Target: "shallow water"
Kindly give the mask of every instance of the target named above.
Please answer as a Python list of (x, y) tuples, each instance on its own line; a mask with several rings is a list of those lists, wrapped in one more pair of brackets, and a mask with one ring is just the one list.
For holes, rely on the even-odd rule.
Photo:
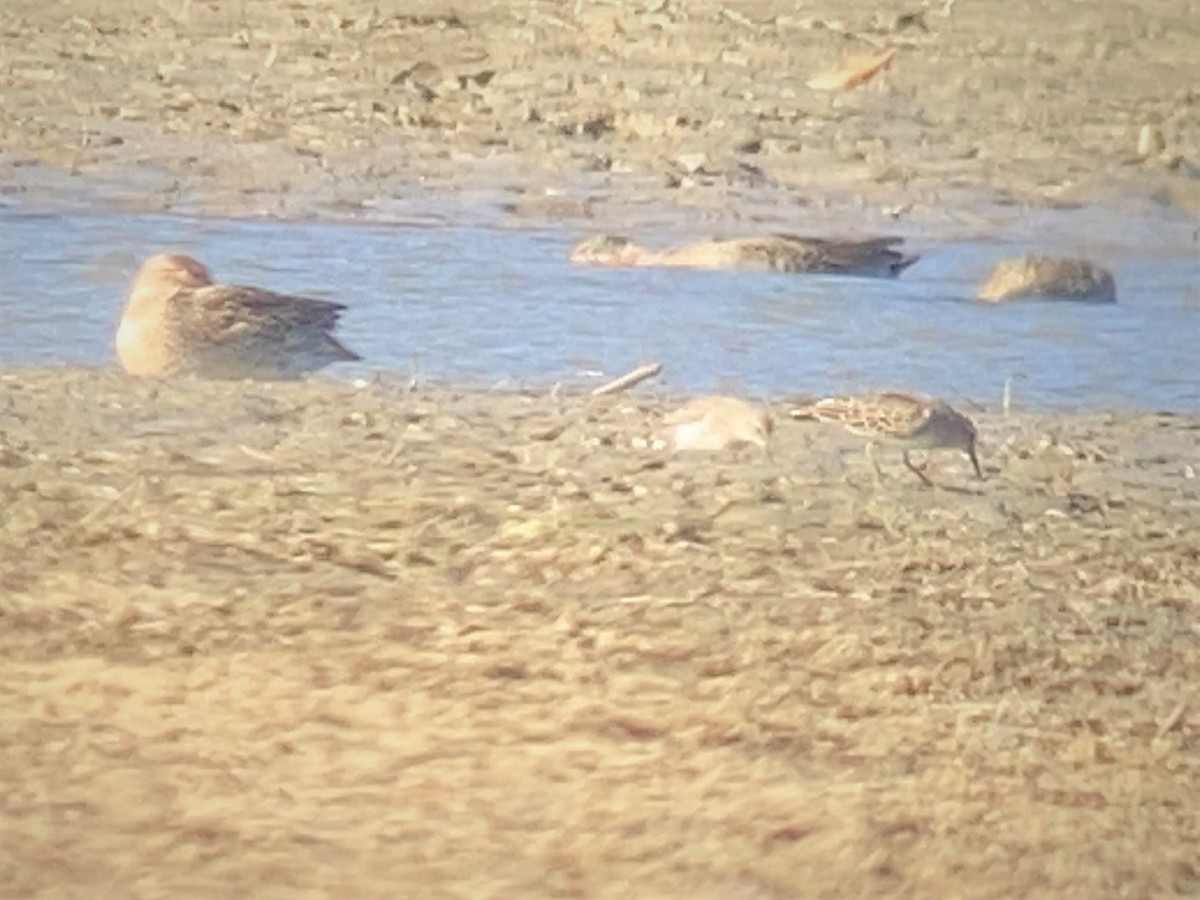
[(127, 282), (142, 256), (167, 248), (186, 252), (206, 262), (218, 278), (344, 301), (349, 307), (340, 335), (368, 361), (327, 371), (341, 377), (388, 371), (475, 383), (576, 381), (619, 373), (647, 359), (664, 363), (662, 384), (688, 391), (722, 390), (769, 395), (899, 387), (960, 399), (996, 401), (1010, 377), (1015, 401), (1036, 407), (1200, 410), (1200, 373), (1195, 362), (1200, 329), (1200, 251), (1188, 222), (1160, 223), (1157, 230), (1099, 223), (1082, 250), (1115, 269), (1119, 304), (1030, 303), (990, 306), (969, 299), (996, 258), (1033, 249), (1072, 251), (1079, 245), (1054, 246), (1057, 232), (1078, 235), (1049, 216), (1021, 230), (1021, 240), (978, 240), (952, 245), (909, 241), (924, 258), (898, 281), (661, 270), (612, 270), (570, 266), (564, 257), (580, 232), (443, 227), (354, 226), (110, 214), (42, 214), (0, 209), (0, 365), (111, 364), (111, 341)]

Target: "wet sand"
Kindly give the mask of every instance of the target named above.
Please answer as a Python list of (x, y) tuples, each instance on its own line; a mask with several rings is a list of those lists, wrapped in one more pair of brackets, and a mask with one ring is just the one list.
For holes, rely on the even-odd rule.
[[(85, 204), (217, 214), (388, 220), (565, 221), (683, 228), (871, 228), (889, 224), (959, 235), (1010, 221), (1015, 209), (1097, 205), (1119, 215), (1200, 214), (1200, 109), (1193, 74), (1200, 22), (1188, 0), (1130, 3), (1015, 0), (1002, 10), (977, 2), (890, 7), (858, 0), (607, 3), (410, 2), (392, 13), (367, 0), (300, 0), (285, 5), (205, 0), (52, 3), (8, 0), (1, 39), (0, 191), (27, 205)], [(846, 54), (876, 53), (885, 46), (899, 50), (889, 68), (863, 87), (829, 95), (806, 85)]]
[(5, 723), (0, 778), (0, 845), (0, 894), (7, 897), (420, 896), (436, 897), (1171, 896), (1200, 889), (1200, 725), (1196, 717), (1200, 417), (1134, 413), (1046, 416), (975, 409), (987, 481), (976, 481), (961, 454), (936, 455), (928, 490), (886, 452), (878, 485), (856, 440), (834, 427), (791, 420), (778, 403), (774, 450), (667, 458), (642, 445), (675, 399), (646, 386), (608, 400), (570, 390), (488, 391), (402, 384), (142, 384), (106, 371), (16, 371), (1, 375), (0, 712)]
[[(677, 399), (647, 387), (601, 402), (574, 390), (511, 392), (379, 384), (139, 384), (109, 372), (68, 370), (0, 374), (0, 840), (0, 897), (425, 897), (1172, 896), (1200, 892), (1200, 725), (1197, 717), (1200, 417), (1131, 412), (1056, 415), (964, 408), (981, 424), (984, 483), (954, 453), (934, 457), (935, 490), (923, 488), (892, 453), (877, 484), (855, 437), (778, 413), (774, 451), (666, 458), (642, 445)], [(1031, 209), (1080, 209), (1065, 241), (1083, 240), (1097, 210), (1141, 233), (1200, 213), (1200, 123), (1193, 72), (1200, 22), (1187, 1), (955, 3), (950, 11), (853, 2), (407, 3), (394, 15), (365, 0), (234, 3), (176, 0), (53, 3), (7, 0), (0, 38), (0, 204), (367, 221), (543, 224), (688, 237), (766, 229), (918, 232), (952, 239), (1016, 233)], [(844, 53), (900, 48), (889, 69), (861, 88), (830, 96), (805, 87)]]

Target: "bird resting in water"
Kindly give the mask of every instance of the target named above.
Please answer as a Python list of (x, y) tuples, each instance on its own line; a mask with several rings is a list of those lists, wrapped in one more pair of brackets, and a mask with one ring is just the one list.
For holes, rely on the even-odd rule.
[(906, 255), (894, 249), (903, 239), (892, 237), (838, 240), (783, 234), (707, 241), (659, 250), (645, 248), (622, 236), (602, 235), (589, 238), (574, 246), (569, 257), (572, 262), (616, 266), (664, 266), (790, 273), (833, 274), (867, 277), (895, 277), (920, 258), (915, 255)]
[(904, 464), (927, 485), (933, 484), (926, 474), (912, 462), (908, 452), (912, 449), (959, 449), (969, 457), (978, 478), (984, 477), (976, 452), (977, 432), (974, 423), (943, 400), (926, 398), (903, 392), (895, 391), (826, 398), (791, 411), (791, 415), (796, 418), (838, 423), (851, 432), (869, 438), (868, 455), (878, 475), (880, 469), (871, 452), (871, 444), (886, 442), (902, 445)]
[(192, 257), (174, 254), (158, 254), (144, 261), (133, 281), (116, 335), (116, 353), (126, 373), (145, 376), (195, 375), (213, 378), (294, 378), (334, 362), (361, 359), (332, 335), (345, 306), (339, 303), (277, 293), (255, 287), (214, 283), (208, 268)]
[(1085, 259), (1028, 255), (1002, 260), (996, 264), (985, 283), (979, 288), (978, 297), (983, 300), (995, 302), (1020, 299), (1061, 299), (1094, 302), (1116, 302), (1115, 280), (1109, 271)]

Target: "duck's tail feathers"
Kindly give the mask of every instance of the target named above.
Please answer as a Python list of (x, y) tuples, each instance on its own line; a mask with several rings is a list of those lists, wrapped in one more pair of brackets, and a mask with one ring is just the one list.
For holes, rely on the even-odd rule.
[(362, 356), (347, 347), (336, 338), (331, 335), (326, 335), (328, 345), (332, 355), (336, 361), (358, 361), (362, 360)]

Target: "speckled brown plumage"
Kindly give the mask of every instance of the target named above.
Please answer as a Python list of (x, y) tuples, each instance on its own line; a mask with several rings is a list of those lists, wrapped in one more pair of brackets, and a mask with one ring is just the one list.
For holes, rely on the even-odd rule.
[(895, 277), (920, 258), (904, 254), (895, 249), (903, 239), (888, 237), (853, 240), (835, 240), (786, 234), (775, 234), (766, 236), (707, 241), (656, 251), (641, 247), (624, 236), (603, 235), (590, 238), (576, 245), (570, 253), (571, 261), (604, 265), (665, 266), (817, 274), (835, 274), (874, 277)]
[(1109, 271), (1085, 259), (1029, 255), (999, 261), (977, 293), (980, 299), (996, 302), (1005, 300), (1051, 298), (1096, 302), (1116, 302), (1115, 280)]
[(793, 410), (792, 416), (840, 424), (852, 432), (876, 441), (893, 441), (904, 445), (904, 463), (927, 483), (928, 479), (911, 461), (907, 452), (913, 448), (931, 449), (948, 448), (961, 450), (968, 456), (978, 476), (983, 477), (976, 451), (977, 431), (972, 421), (943, 401), (897, 391), (827, 398)]
[(156, 376), (194, 374), (206, 377), (291, 378), (337, 361), (348, 361), (360, 358), (331, 335), (346, 306), (335, 302), (282, 294), (250, 286), (214, 284), (208, 270), (196, 260), (182, 255), (157, 255), (145, 261), (134, 280), (117, 335), (117, 353), (124, 368), (132, 374)]

